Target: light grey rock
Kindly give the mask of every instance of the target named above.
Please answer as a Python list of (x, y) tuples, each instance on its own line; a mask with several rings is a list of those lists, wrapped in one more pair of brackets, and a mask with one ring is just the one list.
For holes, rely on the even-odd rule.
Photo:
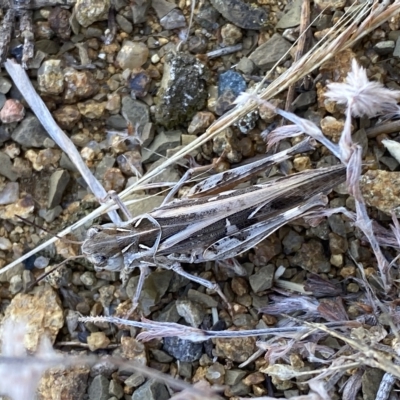
[[(4, 205), (11, 204), (15, 202), (19, 199), (19, 184), (16, 182), (8, 182), (0, 192), (0, 205)], [(1, 173), (1, 165), (0, 167), (0, 175)], [(0, 155), (0, 159), (1, 161), (1, 157)]]
[(99, 163), (96, 168), (95, 174), (96, 178), (101, 179), (104, 175), (106, 171), (114, 166), (116, 161), (115, 157), (107, 153)]
[(143, 375), (137, 372), (127, 378), (124, 383), (126, 386), (135, 388), (138, 387), (144, 383), (145, 379)]
[(388, 55), (393, 53), (395, 49), (396, 44), (394, 41), (390, 40), (385, 40), (387, 41), (381, 41), (375, 44), (373, 47), (377, 54), (382, 55)]
[(34, 264), (35, 268), (41, 269), (46, 268), (49, 264), (49, 260), (48, 258), (43, 256), (40, 256), (35, 259)]
[(188, 300), (179, 300), (179, 298), (176, 302), (177, 310), (179, 315), (184, 318), (186, 322), (190, 325), (195, 328), (199, 327), (203, 320), (206, 312), (202, 309), (201, 305), (195, 302)]
[(202, 293), (196, 290), (190, 289), (189, 290), (187, 296), (189, 300), (202, 304), (207, 307), (217, 307), (218, 303), (217, 301), (210, 296), (204, 293)]
[(15, 275), (10, 279), (10, 284), (9, 289), (10, 293), (14, 295), (21, 291), (23, 289), (23, 285), (22, 276), (19, 274)]
[(230, 369), (226, 370), (224, 380), (225, 378), (225, 384), (229, 386), (233, 386), (236, 385), (246, 376), (247, 372), (239, 369)]
[(394, 48), (393, 55), (395, 57), (400, 58), (400, 36), (399, 36), (396, 41), (395, 50)]
[(285, 8), (285, 13), (278, 22), (276, 26), (277, 29), (285, 29), (293, 27), (299, 26), (300, 22), (301, 10), (303, 0), (296, 0), (289, 5)]
[(291, 46), (291, 43), (284, 39), (283, 39), (281, 35), (276, 32), (269, 40), (258, 47), (248, 58), (253, 61), (257, 67), (262, 68), (270, 68), (274, 65), (280, 60), (280, 64), (287, 60), (291, 55), (287, 53)]
[(61, 214), (63, 210), (61, 206), (59, 205), (49, 210), (41, 209), (40, 209), (38, 213), (40, 217), (44, 219), (45, 221), (49, 223), (53, 221)]
[(268, 265), (260, 268), (257, 273), (253, 274), (249, 279), (249, 282), (254, 293), (264, 291), (271, 288), (273, 283), (275, 267), (272, 263)]
[(181, 10), (179, 9), (173, 9), (166, 15), (162, 18), (160, 19), (160, 23), (163, 28), (167, 30), (175, 29), (180, 28), (186, 27), (186, 20)]
[(121, 49), (118, 53), (116, 59), (117, 64), (124, 70), (127, 69), (133, 69), (138, 68), (145, 64), (147, 60), (149, 55), (149, 51), (146, 45), (141, 42), (125, 41)]
[[(151, 312), (151, 307), (152, 307), (159, 302), (161, 298), (166, 292), (173, 274), (173, 271), (164, 270), (162, 271), (155, 271), (150, 274), (146, 279), (141, 292), (139, 299), (139, 306), (142, 311), (144, 316), (148, 316)], [(139, 277), (135, 276), (130, 279), (129, 280), (126, 288), (126, 292), (129, 297), (133, 298), (136, 292), (136, 289)]]
[(17, 173), (13, 171), (13, 165), (10, 158), (6, 153), (0, 152), (0, 175), (4, 176), (11, 181), (15, 181), (20, 177)]
[(114, 380), (111, 380), (109, 386), (109, 394), (113, 396), (117, 399), (122, 399), (124, 395), (124, 391), (122, 385)]
[(28, 113), (25, 117), (15, 130), (13, 132), (11, 136), (13, 140), (22, 146), (29, 148), (31, 147), (44, 148), (44, 141), (49, 137), (47, 133), (39, 121), (34, 115)]
[(253, 72), (255, 66), (253, 61), (246, 57), (242, 57), (239, 62), (236, 66), (236, 69), (244, 74), (249, 75)]
[(166, 132), (162, 131), (158, 133), (153, 141), (147, 149), (143, 149), (142, 154), (142, 161), (144, 164), (158, 160), (161, 156), (166, 154), (167, 149), (171, 149), (176, 147), (180, 145), (182, 132), (179, 130), (172, 131), (168, 131)]
[(148, 380), (145, 384), (141, 386), (134, 392), (132, 396), (132, 400), (169, 400), (170, 396), (164, 384), (157, 382), (154, 380)]
[(6, 250), (8, 251), (12, 249), (12, 243), (8, 238), (0, 237), (0, 250)]
[(61, 156), (60, 163), (60, 167), (69, 171), (74, 172), (78, 172), (78, 170), (76, 167), (65, 153), (63, 152)]
[(131, 3), (132, 15), (134, 24), (139, 24), (145, 22), (146, 22), (147, 13), (149, 8), (153, 1), (149, 0), (135, 0), (135, 2)]
[(89, 387), (88, 391), (89, 397), (90, 400), (108, 400), (109, 396), (109, 381), (107, 378), (102, 375), (97, 375), (93, 380)]
[[(145, 123), (149, 123), (150, 121), (149, 107), (144, 103), (138, 100), (135, 100), (127, 96), (122, 99), (122, 106), (121, 111), (122, 115), (126, 115), (127, 119), (136, 127), (137, 125), (139, 130), (147, 124)], [(126, 128), (126, 122), (125, 125)]]
[(7, 94), (10, 90), (12, 86), (12, 82), (8, 78), (4, 77), (0, 77), (0, 93), (3, 94)]
[(67, 170), (61, 170), (54, 171), (50, 178), (49, 183), (48, 207), (50, 210), (60, 204), (62, 197), (67, 186), (70, 180), (70, 176)]
[(97, 279), (95, 273), (90, 271), (85, 271), (80, 277), (81, 283), (90, 288), (97, 284)]
[(129, 21), (123, 16), (119, 14), (117, 14), (116, 17), (116, 21), (119, 26), (120, 26), (121, 30), (127, 33), (131, 33), (133, 30), (133, 26), (131, 22)]
[(163, 0), (152, 0), (152, 6), (157, 15), (158, 18), (161, 19), (165, 16), (176, 7), (176, 4)]

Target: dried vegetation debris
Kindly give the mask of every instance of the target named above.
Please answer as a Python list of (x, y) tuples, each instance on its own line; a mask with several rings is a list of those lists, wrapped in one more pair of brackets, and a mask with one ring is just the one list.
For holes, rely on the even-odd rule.
[[(251, 253), (238, 257), (248, 275), (239, 278), (230, 270), (217, 266), (201, 271), (201, 277), (219, 281), (234, 310), (233, 318), (217, 302), (218, 298), (169, 271), (154, 271), (146, 281), (141, 300), (142, 312), (154, 321), (192, 324), (192, 330), (179, 326), (144, 325), (129, 329), (97, 321), (78, 322), (78, 314), (96, 316), (127, 313), (139, 277), (133, 276), (124, 287), (115, 271), (93, 272), (88, 264), (76, 262), (50, 276), (45, 285), (26, 295), (15, 294), (41, 274), (39, 260), (24, 271), (17, 269), (2, 278), (0, 294), (7, 318), (20, 298), (46, 290), (60, 293), (66, 315), (65, 326), (56, 300), (48, 308), (42, 300), (35, 311), (39, 317), (42, 306), (58, 320), (48, 328), (66, 354), (74, 345), (106, 354), (140, 359), (143, 365), (199, 384), (200, 394), (189, 387), (172, 398), (215, 397), (203, 384), (226, 385), (222, 394), (225, 398), (275, 396), (327, 399), (344, 386), (343, 398), (352, 399), (358, 394), (349, 387), (361, 387), (364, 397), (374, 396), (380, 382), (367, 378), (378, 368), (386, 372), (384, 383), (400, 375), (388, 355), (396, 362), (394, 337), (399, 318), (395, 298), (389, 289), (385, 295), (376, 280), (377, 259), (353, 225), (350, 213), (345, 217), (331, 215), (324, 224), (313, 227), (302, 222), (285, 227), (258, 244)], [(173, 154), (187, 128), (193, 141), (213, 123), (218, 109), (231, 110), (238, 93), (221, 97), (221, 75), (234, 67), (247, 86), (253, 89), (276, 60), (280, 63), (272, 77), (283, 75), (291, 65), (290, 54), (284, 55), (297, 31), (274, 31), (274, 23), (281, 15), (282, 5), (266, 1), (205, 1), (195, 10), (194, 25), (180, 53), (174, 54), (178, 41), (187, 38), (186, 23), (191, 9), (185, 4), (162, 1), (126, 3), (111, 3), (83, 0), (68, 10), (58, 7), (47, 9), (32, 0), (28, 9), (13, 11), (4, 3), (2, 55), (6, 52), (14, 21), (20, 22), (20, 43), (10, 41), (11, 54), (22, 60), (56, 122), (67, 132), (88, 165), (107, 188), (120, 190), (143, 173), (138, 139), (148, 139), (149, 153), (142, 149), (145, 172), (158, 157)], [(1, 267), (39, 242), (45, 233), (21, 223), (16, 216), (30, 217), (52, 229), (93, 207), (93, 197), (80, 185), (81, 181), (65, 153), (61, 154), (32, 113), (25, 114), (26, 102), (6, 77), (0, 78), (1, 121), (0, 142), (0, 217), (4, 222), (0, 230)], [(355, 149), (341, 131), (355, 131), (353, 137), (364, 138), (363, 160), (373, 166), (360, 185), (365, 202), (389, 214), (399, 204), (393, 195), (396, 173), (384, 171), (390, 160), (380, 143), (388, 137), (396, 140), (398, 132), (382, 134), (370, 143), (358, 130), (369, 129), (371, 113), (398, 112), (393, 104), (398, 98), (396, 92), (383, 92), (380, 83), (398, 89), (397, 56), (388, 60), (382, 48), (385, 41), (398, 42), (399, 16), (392, 16), (385, 28), (377, 28), (367, 40), (335, 56), (314, 73), (318, 103), (296, 110), (300, 116), (314, 121), (334, 143), (323, 143), (345, 162), (349, 162)], [(87, 380), (89, 398), (131, 396), (135, 398), (169, 398), (173, 384), (160, 375), (145, 382), (142, 373), (108, 366), (105, 357), (102, 366), (82, 369), (63, 374), (50, 370), (39, 388), (41, 398), (54, 398), (54, 386), (70, 387), (69, 398), (84, 396)], [(266, 152), (261, 132), (268, 132), (271, 121), (278, 121), (274, 107), (260, 103), (260, 114), (255, 113), (240, 125), (227, 128), (193, 155), (201, 165), (219, 155), (217, 166), (221, 171), (244, 159)], [(374, 97), (353, 102), (352, 116), (364, 113), (366, 103), (370, 108), (369, 118), (348, 120), (343, 117), (341, 95), (357, 95), (349, 85), (344, 93), (332, 83), (330, 101), (325, 90), (330, 82), (343, 82), (346, 78), (373, 92)], [(292, 172), (336, 162), (323, 146), (316, 151), (283, 163), (281, 169)], [(211, 338), (203, 332), (234, 332), (252, 329), (271, 329), (277, 324), (294, 328), (290, 333), (276, 333), (258, 342), (253, 338)], [(384, 289), (396, 288), (396, 268), (387, 267), (397, 253), (389, 249), (377, 257)], [(315, 37), (322, 36), (343, 11), (344, 3), (331, 1), (316, 26)], [(345, 206), (355, 212), (360, 205), (346, 191), (339, 188), (331, 195), (330, 208)], [(272, 142), (285, 138), (280, 149), (290, 146), (288, 135), (299, 133), (292, 128), (264, 135)], [(205, 54), (221, 46), (241, 45), (239, 50), (214, 59)], [(145, 326), (141, 339), (179, 334), (180, 339), (156, 339), (144, 345), (133, 337)], [(329, 332), (315, 333), (322, 326), (298, 327), (312, 321), (329, 321)], [(350, 70), (354, 58), (367, 68), (367, 75), (360, 75), (360, 69)], [(57, 246), (57, 252), (77, 253), (76, 245)], [(210, 313), (219, 313), (219, 324), (211, 330)], [(34, 9), (33, 29), (26, 23), (30, 8)], [(387, 232), (383, 239), (399, 247), (394, 237)], [(301, 322), (281, 316), (295, 311)], [(184, 336), (203, 338), (205, 344), (188, 341)], [(28, 378), (30, 396), (38, 378)], [(373, 188), (364, 183), (369, 174), (374, 174)], [(23, 179), (34, 181), (35, 193)], [(33, 34), (36, 38), (36, 53), (32, 53)], [(118, 131), (106, 138), (106, 128)], [(389, 319), (382, 321), (382, 306)], [(327, 5), (315, 2), (316, 10)], [(184, 63), (177, 71), (174, 63)], [(62, 177), (72, 176), (67, 184)], [(284, 95), (274, 101), (283, 103)], [(317, 373), (316, 379), (303, 383)]]

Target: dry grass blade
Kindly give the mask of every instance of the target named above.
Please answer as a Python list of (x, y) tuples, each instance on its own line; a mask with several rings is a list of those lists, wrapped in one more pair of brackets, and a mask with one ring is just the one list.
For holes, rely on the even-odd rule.
[[(380, 4), (377, 0), (369, 9), (366, 4), (355, 10), (351, 6), (340, 22), (331, 29), (328, 36), (320, 42), (320, 45), (312, 49), (296, 62), (289, 69), (273, 82), (264, 90), (260, 92), (259, 96), (264, 99), (269, 99), (275, 96), (317, 68), (324, 62), (331, 58), (337, 53), (354, 45), (356, 41), (363, 37), (400, 11), (400, 0), (395, 0), (391, 5), (386, 1)], [(140, 179), (133, 185), (119, 194), (123, 200), (134, 191), (136, 187), (145, 183), (162, 172), (169, 166), (174, 164), (194, 149), (202, 145), (241, 118), (256, 108), (256, 104), (251, 101), (244, 104), (240, 104), (212, 124), (205, 133), (179, 151), (172, 157)], [(108, 211), (111, 206), (110, 204), (104, 204), (83, 219), (58, 234), (64, 236), (85, 223)], [(54, 238), (5, 267), (2, 271), (9, 270), (30, 256), (54, 242), (57, 238)]]

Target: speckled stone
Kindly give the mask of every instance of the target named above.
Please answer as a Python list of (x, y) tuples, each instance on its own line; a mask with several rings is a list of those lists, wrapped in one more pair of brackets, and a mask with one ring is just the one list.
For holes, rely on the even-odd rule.
[(82, 27), (87, 27), (97, 21), (106, 20), (108, 16), (108, 12), (110, 7), (110, 0), (77, 0), (74, 10), (76, 19)]
[(199, 62), (196, 58), (188, 54), (180, 53), (176, 55), (171, 54), (166, 56), (163, 76), (159, 90), (157, 94), (157, 104), (155, 115), (156, 122), (167, 127), (172, 127), (185, 121), (190, 120), (196, 111), (201, 110), (205, 106), (208, 95), (206, 88), (206, 82), (208, 78), (205, 66)]
[(60, 60), (45, 60), (41, 66), (38, 71), (37, 81), (39, 90), (44, 94), (53, 95), (58, 95), (62, 93), (64, 89), (64, 77), (62, 69)]
[(193, 362), (200, 359), (203, 353), (203, 343), (197, 343), (177, 337), (165, 337), (164, 340), (163, 350), (178, 360), (184, 362)]
[(360, 184), (360, 188), (363, 196), (367, 204), (374, 207), (389, 215), (393, 209), (397, 217), (400, 217), (400, 172), (392, 172), (381, 170), (371, 170), (361, 177)]
[(215, 339), (215, 352), (218, 357), (223, 357), (238, 363), (241, 363), (247, 360), (254, 352), (256, 348), (256, 339), (253, 337), (249, 337), (247, 338), (233, 338), (221, 339), (219, 338)]
[(5, 313), (4, 320), (17, 321), (26, 321), (26, 332), (24, 340), (24, 344), (27, 350), (35, 352), (43, 336), (47, 336), (50, 340), (53, 343), (59, 331), (64, 324), (63, 310), (61, 306), (61, 302), (56, 292), (49, 285), (37, 286), (33, 291), (28, 294), (21, 293), (16, 295), (12, 300)]
[(51, 368), (50, 370), (46, 371), (39, 383), (37, 391), (38, 397), (42, 400), (53, 400), (59, 398), (66, 400), (76, 400), (84, 398), (87, 390), (87, 382), (90, 370), (88, 366), (80, 365), (76, 365), (69, 368)]

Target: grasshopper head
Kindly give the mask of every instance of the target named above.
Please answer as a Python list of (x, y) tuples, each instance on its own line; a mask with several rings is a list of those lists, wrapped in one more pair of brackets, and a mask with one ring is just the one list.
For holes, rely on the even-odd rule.
[(94, 226), (88, 230), (87, 237), (82, 246), (82, 252), (91, 263), (93, 264), (96, 271), (104, 270), (117, 271), (122, 270), (124, 266), (123, 257), (120, 248), (111, 231), (100, 226)]

